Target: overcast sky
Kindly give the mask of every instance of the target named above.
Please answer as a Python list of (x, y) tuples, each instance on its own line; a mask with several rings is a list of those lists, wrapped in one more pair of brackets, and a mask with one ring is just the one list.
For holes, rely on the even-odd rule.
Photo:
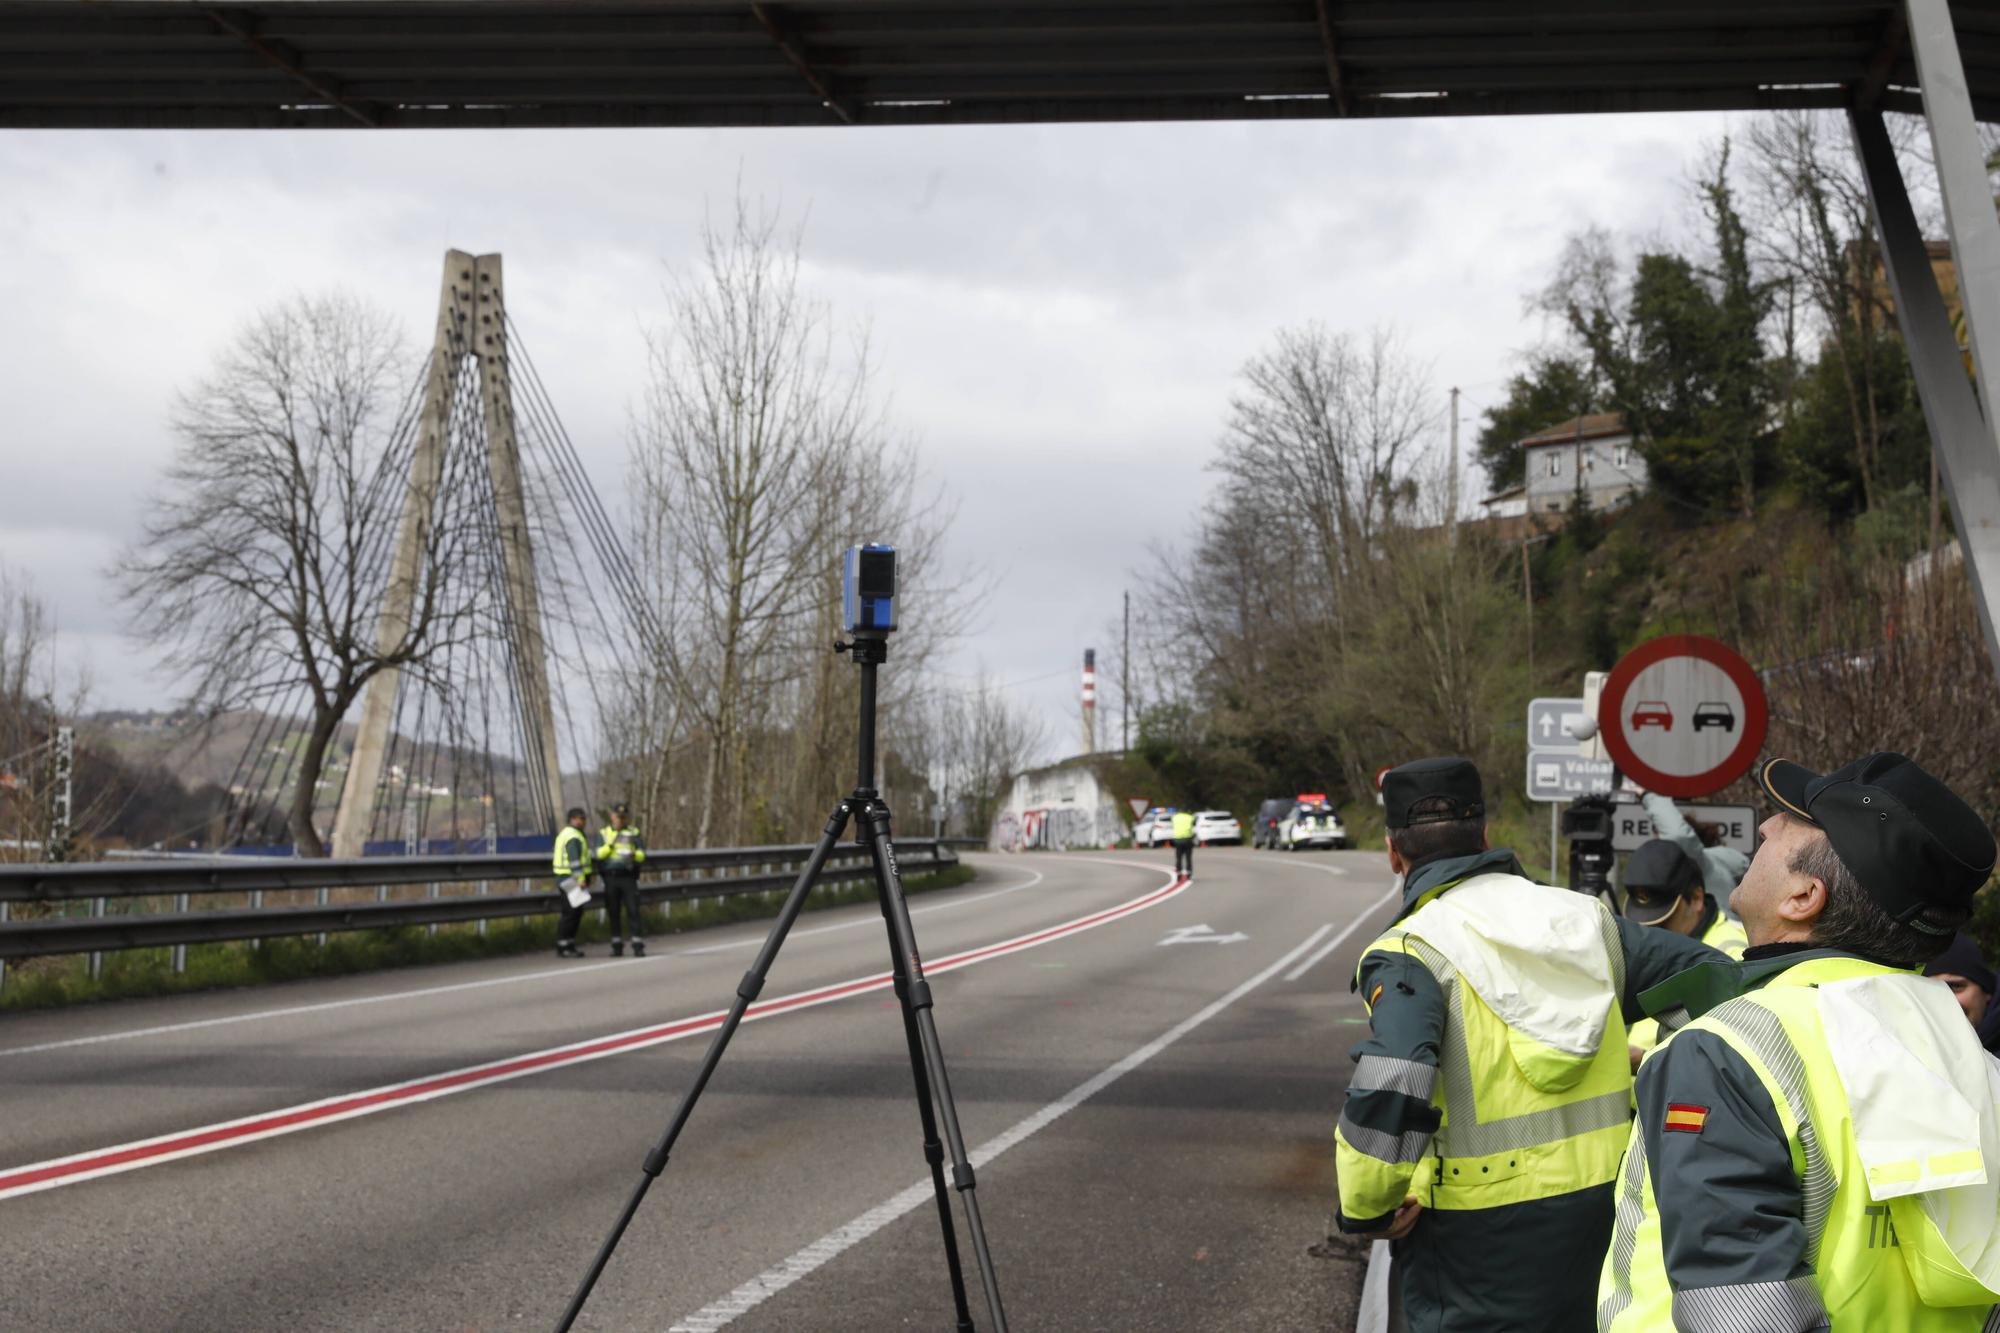
[(395, 310), (419, 352), (432, 324), (443, 250), (504, 253), (512, 312), (595, 479), (617, 486), (668, 266), (688, 267), (705, 207), (726, 207), (736, 184), (806, 217), (806, 279), (842, 320), (867, 326), (894, 420), (958, 506), (949, 555), (992, 576), (993, 594), (944, 671), (966, 677), (983, 667), (1048, 716), (1058, 752), (1074, 750), (1076, 666), (1086, 645), (1109, 652), (1121, 594), (1153, 545), (1191, 532), (1236, 370), (1281, 327), (1315, 318), (1344, 331), (1394, 325), (1442, 393), (1460, 384), (1467, 437), (1541, 327), (1523, 308), (1570, 232), (1591, 222), (1648, 235), (1687, 229), (1689, 164), (1728, 127), (1722, 117), (1692, 115), (1439, 121), (752, 131), (27, 133), (0, 135), (0, 386), (7, 409), (0, 562), (29, 580), (59, 615), (65, 669), (87, 668), (97, 707), (166, 706), (174, 689), (122, 635), (103, 570), (134, 526), (169, 454), (166, 407), (256, 309), (300, 289), (344, 287)]

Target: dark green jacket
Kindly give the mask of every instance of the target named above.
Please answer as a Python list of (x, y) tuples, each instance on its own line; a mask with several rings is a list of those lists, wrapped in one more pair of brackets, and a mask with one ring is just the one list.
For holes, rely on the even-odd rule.
[[(1551, 1330), (1589, 1331), (1594, 1325), (1596, 1262), (1610, 1242), (1614, 1186), (1608, 1184), (1566, 1195), (1471, 1212), (1426, 1212), (1413, 1235), (1395, 1246), (1405, 1318), (1410, 1333), (1544, 1333)], [(1372, 1055), (1437, 1067), (1447, 1016), (1447, 997), (1431, 972), (1411, 955), (1371, 951), (1361, 959), (1356, 986), (1372, 996), (1380, 986), (1398, 993), (1399, 1003), (1374, 1006), (1370, 1035), (1350, 1051), (1354, 1061)], [(1627, 1024), (1646, 1015), (1639, 994), (1691, 967), (1725, 956), (1684, 935), (1640, 926), (1621, 916), (1615, 919), (1625, 962), (1620, 1007)], [(1463, 880), (1489, 873), (1524, 875), (1512, 850), (1495, 848), (1478, 854), (1423, 862), (1407, 875), (1399, 920)], [(1429, 1099), (1387, 1088), (1349, 1092), (1343, 1116), (1389, 1135), (1433, 1134), (1440, 1115)], [(1344, 1231), (1378, 1230), (1389, 1219), (1340, 1217), (1335, 1222)]]

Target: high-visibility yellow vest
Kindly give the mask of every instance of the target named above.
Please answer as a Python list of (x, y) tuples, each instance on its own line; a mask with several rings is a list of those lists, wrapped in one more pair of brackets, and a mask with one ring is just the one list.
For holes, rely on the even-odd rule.
[(582, 830), (566, 824), (557, 834), (553, 846), (552, 868), (555, 876), (589, 875), (592, 868), (588, 839)]
[(1172, 837), (1176, 842), (1193, 839), (1196, 820), (1191, 812), (1180, 811), (1173, 814), (1171, 826)]
[[(1438, 980), (1448, 1011), (1438, 1067), (1365, 1056), (1355, 1076), (1431, 1099), (1443, 1111), (1440, 1127), (1427, 1143), (1372, 1142), (1370, 1132), (1342, 1123), (1336, 1132), (1342, 1213), (1350, 1217), (1385, 1216), (1411, 1195), (1433, 1210), (1472, 1210), (1547, 1198), (1606, 1184), (1615, 1178), (1630, 1119), (1630, 1066), (1618, 997), (1623, 991), (1624, 956), (1614, 919), (1601, 900), (1502, 873), (1469, 878), (1427, 903), (1363, 952), (1408, 953)], [(1372, 1069), (1371, 1060), (1408, 1069)], [(1510, 933), (1497, 943), (1489, 931)]]
[[(1862, 1156), (1856, 1106), (1851, 1105), (1822, 1012), (1841, 982), (1881, 976), (1930, 985), (1897, 970), (1849, 956), (1807, 960), (1778, 974), (1768, 984), (1716, 1007), (1680, 1030), (1713, 1032), (1743, 1059), (1763, 1086), (1782, 1123), (1799, 1180), (1809, 1279), (1699, 1289), (1702, 1308), (1717, 1328), (1813, 1327), (1819, 1322), (1810, 1305), (1817, 1298), (1834, 1333), (1974, 1333), (1989, 1327), (2000, 1276), (1995, 1201), (2000, 1185), (2000, 1157), (1957, 1152), (1871, 1166)], [(1671, 1333), (1677, 1327), (1644, 1137), (1635, 1125), (1620, 1176), (1614, 1240), (1601, 1269), (1598, 1318), (1600, 1333)], [(1922, 1194), (1874, 1197), (1923, 1171), (1964, 1172), (1968, 1168), (1992, 1182), (1953, 1205), (1980, 1211), (1941, 1230)], [(1882, 1065), (1875, 1100), (1939, 1098), (1937, 1080), (1923, 1076), (1901, 1077), (1895, 1062), (1909, 1063), (1893, 1040), (1871, 1042)], [(2000, 1094), (2000, 1075), (1970, 1041), (1962, 1065), (1990, 1097)], [(1894, 1138), (1906, 1122), (1923, 1118), (1913, 1105), (1860, 1107), (1860, 1121), (1886, 1116)], [(1967, 1233), (1971, 1249), (1992, 1251), (1973, 1259), (1978, 1275), (1965, 1264)], [(1798, 1314), (1798, 1323), (1779, 1323), (1785, 1312)]]
[(596, 852), (596, 859), (605, 863), (608, 870), (635, 870), (645, 859), (643, 840), (638, 830), (630, 825), (622, 829), (607, 824), (600, 830), (600, 844)]
[[(1721, 951), (1731, 958), (1740, 960), (1748, 945), (1747, 936), (1741, 923), (1718, 909), (1715, 920), (1701, 936), (1701, 942)], [(1628, 1046), (1649, 1052), (1658, 1044), (1659, 1032), (1657, 1020), (1645, 1017), (1632, 1024), (1628, 1031)]]

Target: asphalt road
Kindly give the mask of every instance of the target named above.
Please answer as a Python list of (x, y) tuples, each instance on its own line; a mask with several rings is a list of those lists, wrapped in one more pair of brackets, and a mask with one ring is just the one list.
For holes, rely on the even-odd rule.
[[(0, 1019), (0, 1328), (86, 1330), (475, 1330), (552, 1327), (694, 1069), (764, 930), (754, 923), (664, 939), (648, 959), (509, 959)], [(1314, 1258), (1331, 1202), (1331, 1130), (1363, 1012), (1346, 985), (1359, 950), (1389, 916), (1390, 877), (1379, 853), (1297, 855), (1205, 848), (1193, 883), (1173, 891), (1166, 852), (975, 857), (979, 880), (914, 904), (940, 1031), (1010, 1324), (1020, 1330), (1290, 1330), (1352, 1328), (1356, 1252)], [(744, 1025), (578, 1326), (593, 1329), (867, 1330), (953, 1327), (900, 1020), (882, 978), (888, 954), (878, 914), (858, 907), (803, 917), (763, 992), (764, 1015)], [(976, 1323), (990, 1327), (958, 1213)]]

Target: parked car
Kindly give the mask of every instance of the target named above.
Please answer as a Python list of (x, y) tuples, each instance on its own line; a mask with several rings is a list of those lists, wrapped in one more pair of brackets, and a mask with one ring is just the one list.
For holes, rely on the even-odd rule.
[(1253, 847), (1264, 848), (1274, 848), (1278, 847), (1277, 832), (1279, 823), (1289, 812), (1295, 803), (1295, 798), (1270, 798), (1262, 802), (1252, 819), (1251, 840)]
[(1240, 823), (1231, 812), (1224, 810), (1209, 810), (1196, 813), (1194, 835), (1198, 845), (1239, 844), (1244, 840)]
[(1297, 800), (1277, 827), (1277, 846), (1283, 850), (1294, 851), (1314, 849), (1342, 849), (1352, 846), (1344, 826), (1337, 813), (1323, 796)]
[(1171, 829), (1173, 808), (1156, 807), (1149, 810), (1136, 821), (1133, 830), (1133, 842), (1135, 847), (1153, 847), (1170, 844), (1172, 840)]

